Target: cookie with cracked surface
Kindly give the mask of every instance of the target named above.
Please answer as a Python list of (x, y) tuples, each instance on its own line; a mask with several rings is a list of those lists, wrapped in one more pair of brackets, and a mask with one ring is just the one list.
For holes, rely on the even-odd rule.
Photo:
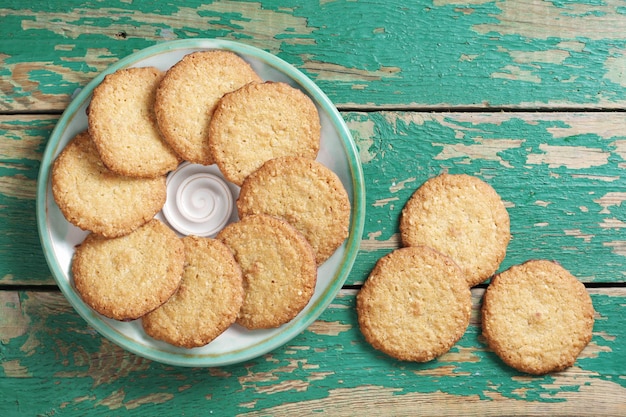
[(406, 361), (427, 362), (447, 352), (463, 335), (469, 323), (472, 304), (470, 290), (458, 265), (449, 257), (428, 247), (416, 246), (397, 249), (380, 259), (358, 293), (356, 305), (360, 330), (369, 344), (388, 355), (397, 359)]
[(217, 235), (217, 239), (221, 240), (230, 248), (243, 271), (244, 299), (238, 318), (237, 323), (249, 329), (260, 329), (277, 327), (290, 321), (308, 304), (314, 292), (317, 278), (317, 271), (313, 251), (304, 237), (293, 227), (283, 220), (267, 215), (250, 215), (237, 222), (230, 224)]
[(216, 105), (223, 95), (239, 88), (251, 82), (262, 82), (261, 78), (246, 61), (233, 52), (221, 50), (211, 50), (189, 53), (167, 71), (157, 90), (155, 108), (158, 125), (165, 139), (184, 160), (194, 163), (209, 165), (213, 163), (208, 146), (209, 140), (209, 124)]
[(510, 237), (510, 222), (508, 213), (498, 193), (487, 183), (476, 177), (463, 174), (442, 174), (428, 180), (416, 190), (403, 208), (399, 227), (403, 246), (427, 245), (451, 257), (463, 269), (469, 286), (474, 286), (486, 280), (495, 273), (505, 256)]
[(184, 263), (184, 251), (183, 244), (176, 234), (159, 220), (153, 219), (128, 235), (109, 239), (92, 233), (87, 236), (74, 253), (72, 265), (73, 284), (82, 299), (97, 312), (112, 319), (125, 321), (137, 319), (165, 303), (176, 291), (181, 281)]
[(87, 111), (88, 117), (88, 130), (105, 165), (111, 170), (121, 175), (136, 177), (152, 178), (164, 175), (176, 168), (181, 161), (174, 151), (163, 139), (158, 128), (154, 111), (154, 105), (156, 90), (163, 76), (163, 72), (153, 67), (121, 69), (107, 76), (93, 91), (93, 95)]
[(229, 248), (218, 240), (187, 235), (183, 240), (185, 252), (185, 265), (181, 284), (177, 291), (166, 303), (142, 317), (142, 326), (148, 335), (176, 346), (187, 348), (199, 347), (208, 344), (226, 330), (236, 320), (243, 301), (243, 290), (242, 273)]
[(267, 161), (281, 156), (299, 156), (315, 159), (319, 151), (321, 126), (318, 111), (311, 99), (300, 90), (285, 83), (272, 81), (263, 83), (252, 83), (223, 96), (217, 104), (209, 125), (209, 148), (213, 159), (228, 180), (241, 186), (245, 178)]
[(118, 175), (105, 167), (88, 132), (84, 130), (73, 138), (55, 160), (52, 170), (52, 190), (54, 199), (66, 219), (77, 227), (107, 237), (115, 237), (130, 233), (153, 218), (162, 208), (166, 199), (166, 176), (151, 178), (135, 178)]
[(237, 203), (239, 217), (263, 213), (283, 218), (301, 232), (313, 247), (318, 266), (327, 260), (348, 236), (351, 208), (348, 195), (339, 178), (334, 172), (320, 162), (308, 158), (298, 157), (280, 157), (268, 161), (246, 178), (241, 188)]
[(544, 260), (533, 260), (512, 267), (494, 277), (484, 295), (481, 309), (483, 334), (490, 348), (508, 365), (522, 372), (539, 375), (565, 369), (574, 364), (577, 357), (591, 339), (594, 321), (594, 310), (591, 299), (583, 284), (564, 268), (555, 262)]

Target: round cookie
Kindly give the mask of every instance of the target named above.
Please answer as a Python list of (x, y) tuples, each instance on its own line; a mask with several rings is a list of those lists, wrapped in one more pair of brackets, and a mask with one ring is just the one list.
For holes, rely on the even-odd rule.
[(121, 69), (107, 76), (93, 91), (93, 95), (87, 111), (89, 132), (105, 165), (114, 172), (126, 176), (150, 178), (164, 175), (176, 168), (180, 160), (174, 151), (163, 139), (157, 127), (153, 106), (157, 87), (163, 76), (163, 72), (153, 67)]
[(321, 125), (317, 109), (309, 97), (300, 90), (282, 82), (266, 82), (264, 83), (252, 83), (225, 95), (218, 103), (212, 116), (209, 128), (209, 148), (214, 161), (228, 180), (241, 186), (245, 178), (270, 159), (283, 156), (299, 156), (315, 159), (319, 150)]
[(249, 83), (262, 81), (247, 62), (232, 52), (220, 50), (212, 50), (189, 53), (167, 71), (157, 90), (155, 108), (158, 125), (165, 139), (183, 159), (193, 163), (208, 165), (213, 163), (208, 147), (209, 135), (209, 123), (216, 104), (224, 94), (235, 90)]
[(317, 276), (317, 271), (313, 251), (304, 237), (294, 228), (283, 220), (268, 215), (251, 215), (229, 225), (216, 236), (230, 248), (243, 271), (244, 299), (237, 323), (249, 329), (260, 329), (277, 327), (292, 320), (307, 304), (314, 293)]
[(134, 320), (157, 308), (170, 298), (178, 288), (182, 276), (184, 261), (183, 243), (174, 232), (155, 218), (126, 236), (109, 239), (90, 233), (76, 250), (73, 257), (72, 270), (74, 285), (84, 302), (104, 316), (118, 320)]
[(52, 188), (53, 196), (62, 213), (69, 222), (80, 228), (107, 237), (116, 237), (129, 233), (153, 218), (162, 208), (166, 200), (166, 176), (151, 178), (132, 178), (116, 174), (104, 166), (87, 131), (80, 133), (71, 140), (54, 162), (52, 170)]
[(539, 375), (564, 369), (574, 364), (577, 357), (591, 339), (594, 320), (594, 310), (591, 299), (583, 284), (557, 263), (544, 260), (534, 260), (513, 267), (495, 276), (485, 292), (481, 309), (483, 334), (490, 348), (508, 365), (522, 372)]
[(226, 330), (236, 320), (243, 301), (243, 293), (242, 272), (228, 247), (218, 240), (187, 235), (183, 240), (185, 252), (185, 265), (181, 284), (176, 293), (163, 305), (142, 317), (142, 325), (148, 335), (176, 346), (190, 348), (206, 345)]
[(366, 340), (375, 348), (399, 360), (422, 362), (429, 361), (447, 352), (463, 335), (469, 323), (472, 303), (470, 290), (466, 283), (461, 270), (452, 259), (430, 248), (417, 246), (397, 249), (379, 260), (358, 294), (356, 305), (360, 329)]
[(469, 286), (475, 286), (493, 275), (504, 258), (510, 238), (510, 222), (508, 213), (499, 195), (489, 184), (475, 177), (463, 174), (458, 175), (442, 174), (428, 180), (416, 190), (403, 209), (399, 227), (403, 246), (427, 245), (451, 257), (463, 270)]
[(256, 171), (247, 177), (241, 188), (237, 203), (239, 217), (263, 213), (283, 218), (301, 232), (312, 246), (316, 256), (316, 261), (319, 266), (331, 256), (349, 235), (350, 209), (350, 202), (346, 191), (337, 175), (324, 165), (314, 160), (300, 157), (280, 157), (266, 162)]

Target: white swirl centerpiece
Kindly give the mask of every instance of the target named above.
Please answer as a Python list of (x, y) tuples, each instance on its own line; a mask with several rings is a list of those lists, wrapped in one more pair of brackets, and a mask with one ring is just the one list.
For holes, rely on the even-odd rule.
[(167, 222), (182, 235), (192, 235), (204, 237), (213, 237), (228, 224), (238, 219), (235, 202), (239, 192), (239, 187), (225, 180), (218, 168), (214, 165), (208, 166), (197, 164), (183, 163), (174, 171), (169, 174), (167, 180), (167, 199), (163, 209), (163, 214)]

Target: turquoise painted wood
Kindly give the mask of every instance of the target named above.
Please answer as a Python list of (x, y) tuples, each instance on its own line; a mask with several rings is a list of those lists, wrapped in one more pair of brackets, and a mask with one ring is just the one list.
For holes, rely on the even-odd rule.
[(366, 183), (367, 209), (366, 223), (358, 265), (351, 277), (356, 284), (364, 280), (378, 258), (399, 245), (398, 226), (401, 211), (409, 197), (425, 180), (442, 172), (469, 174), (483, 179), (496, 189), (504, 201), (511, 218), (512, 240), (501, 269), (535, 258), (557, 260), (584, 282), (623, 282), (626, 276), (625, 235), (626, 205), (622, 204), (626, 197), (625, 150), (626, 113), (445, 113), (376, 112), (372, 113), (345, 113), (345, 118), (360, 149)]
[[(148, 416), (155, 415), (474, 415), (626, 415), (626, 331), (623, 325), (626, 305), (626, 179), (626, 2), (615, 0), (538, 1), (534, 0), (328, 1), (304, 2), (289, 0), (232, 1), (164, 0), (148, 2), (84, 0), (45, 2), (3, 0), (0, 4), (0, 416), (42, 415)], [(289, 343), (263, 356), (238, 365), (207, 369), (170, 367), (127, 353), (91, 329), (64, 300), (47, 268), (36, 231), (35, 198), (37, 175), (48, 137), (73, 95), (106, 67), (136, 50), (169, 40), (201, 37), (235, 40), (264, 49), (293, 64), (315, 81), (341, 110), (359, 148), (367, 192), (365, 228), (356, 262), (343, 290), (317, 321)], [(507, 367), (487, 348), (481, 335), (479, 310), (485, 285), (473, 290), (474, 309), (469, 329), (449, 353), (427, 364), (397, 362), (372, 349), (359, 333), (353, 299), (377, 260), (399, 246), (397, 225), (402, 207), (421, 182), (441, 172), (466, 173), (485, 179), (500, 193), (511, 216), (513, 237), (501, 269), (534, 258), (556, 259), (587, 285), (597, 313), (592, 340), (571, 369), (544, 377), (528, 377)]]
[(151, 362), (125, 352), (99, 336), (82, 321), (60, 295), (39, 292), (1, 293), (0, 312), (14, 323), (16, 327), (0, 327), (4, 335), (0, 384), (0, 409), (12, 415), (216, 415), (340, 415), (498, 415), (502, 414), (567, 415), (624, 415), (626, 387), (626, 352), (623, 348), (623, 319), (626, 291), (611, 294), (605, 290), (593, 290), (592, 299), (597, 312), (593, 338), (573, 368), (566, 372), (540, 377), (530, 377), (511, 370), (485, 347), (480, 331), (478, 308), (482, 290), (473, 290), (474, 308), (470, 328), (450, 352), (427, 364), (404, 363), (392, 360), (365, 344), (356, 324), (353, 289), (342, 292), (318, 321), (286, 345), (260, 358), (238, 365), (209, 369), (172, 367)]
[(36, 183), (41, 158), (48, 138), (58, 118), (57, 116), (0, 116), (0, 231), (0, 284), (53, 284), (54, 282), (47, 267), (38, 237), (35, 213)]
[(200, 37), (215, 37), (245, 42), (273, 53), (302, 69), (340, 106), (352, 107), (469, 108), (624, 108), (626, 97), (624, 69), (626, 62), (626, 15), (622, 1), (542, 1), (520, 0), (498, 1), (477, 0), (469, 2), (443, 0), (410, 2), (395, 0), (377, 2), (344, 0), (299, 2), (291, 0), (237, 1), (160, 1), (156, 2), (98, 1), (29, 2), (6, 0), (0, 5), (3, 31), (0, 50), (0, 108), (6, 111), (60, 111), (66, 106), (72, 93), (113, 62), (139, 49), (167, 40)]
[[(557, 260), (584, 282), (624, 282), (626, 274), (626, 212), (623, 171), (626, 161), (626, 113), (422, 113), (385, 111), (372, 113), (348, 112), (343, 115), (359, 147), (366, 185), (366, 217), (360, 252), (347, 284), (361, 284), (379, 257), (400, 246), (397, 227), (402, 208), (415, 189), (428, 178), (441, 172), (462, 173), (478, 176), (493, 185), (503, 198), (511, 217), (513, 237), (502, 269), (535, 257)], [(0, 236), (0, 283), (25, 284), (54, 284), (42, 254), (36, 232), (35, 203), (35, 185), (39, 162), (49, 135), (57, 120), (57, 116), (30, 116), (17, 119), (13, 116), (0, 117), (0, 148), (3, 180), (0, 184), (0, 203), (4, 208), (0, 223), (6, 232)]]

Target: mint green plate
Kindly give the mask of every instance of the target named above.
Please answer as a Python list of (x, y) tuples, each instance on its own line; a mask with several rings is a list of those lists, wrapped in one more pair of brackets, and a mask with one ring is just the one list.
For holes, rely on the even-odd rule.
[[(44, 154), (39, 175), (37, 193), (37, 220), (41, 243), (50, 269), (60, 289), (77, 312), (102, 335), (123, 348), (138, 355), (163, 363), (182, 366), (208, 367), (239, 363), (255, 358), (281, 346), (299, 334), (321, 314), (334, 298), (347, 278), (356, 257), (363, 230), (365, 211), (365, 195), (362, 170), (356, 146), (343, 119), (327, 96), (304, 74), (278, 57), (256, 48), (231, 41), (203, 39), (191, 39), (162, 43), (139, 51), (119, 61), (99, 75), (80, 91), (65, 111), (51, 135)], [(321, 145), (318, 160), (330, 168), (339, 176), (349, 195), (352, 210), (349, 237), (330, 259), (320, 266), (315, 292), (309, 304), (294, 320), (276, 329), (251, 331), (234, 324), (208, 345), (192, 349), (179, 348), (151, 338), (144, 333), (140, 321), (120, 322), (103, 317), (85, 304), (74, 289), (70, 266), (75, 246), (81, 243), (87, 233), (66, 222), (52, 196), (50, 175), (53, 161), (71, 138), (87, 128), (86, 110), (93, 90), (107, 74), (126, 67), (154, 66), (165, 71), (188, 53), (210, 49), (219, 49), (232, 51), (248, 61), (264, 80), (283, 81), (301, 89), (312, 98), (319, 110), (322, 128)]]

